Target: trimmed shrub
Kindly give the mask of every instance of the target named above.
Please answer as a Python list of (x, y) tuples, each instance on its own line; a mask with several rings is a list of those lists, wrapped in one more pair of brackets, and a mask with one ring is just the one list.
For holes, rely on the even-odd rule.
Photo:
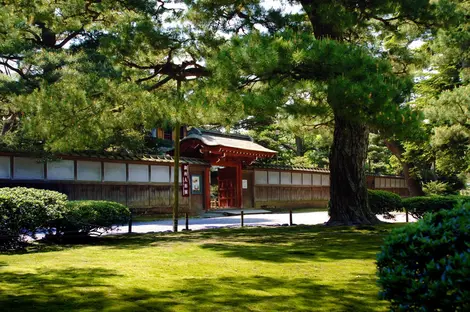
[(431, 181), (424, 184), (423, 185), (423, 190), (425, 194), (425, 195), (429, 196), (438, 195), (445, 195), (450, 193), (449, 189), (450, 189), (449, 185), (445, 182), (435, 181)]
[(373, 213), (378, 214), (384, 215), (384, 218), (391, 219), (394, 217), (390, 214), (390, 212), (403, 210), (403, 205), (402, 200), (400, 196), (394, 193), (380, 190), (368, 190), (368, 196), (369, 204), (370, 208)]
[[(390, 212), (403, 210), (403, 205), (402, 200), (400, 196), (394, 193), (386, 191), (378, 190), (368, 190), (368, 196), (369, 206), (371, 210), (375, 215), (379, 214), (383, 215), (385, 219), (393, 219), (394, 217), (390, 213)], [(328, 215), (331, 216), (330, 211), (330, 201), (328, 201)]]
[(460, 202), (470, 202), (470, 196), (449, 195), (451, 196), (428, 196), (412, 197), (403, 199), (403, 206), (413, 217), (418, 219), (423, 217), (424, 214), (430, 212), (436, 212), (442, 210), (447, 210), (451, 209), (456, 206)]
[(377, 257), (379, 284), (381, 288), (380, 294), (382, 298), (391, 301), (391, 311), (470, 311), (470, 202), (451, 210), (442, 210), (433, 214), (427, 214), (415, 224), (411, 224), (395, 230), (387, 237), (381, 251)]
[(5, 249), (18, 247), (22, 241), (22, 235), (28, 234), (34, 236), (38, 229), (50, 229), (53, 220), (60, 218), (65, 210), (67, 200), (67, 196), (58, 192), (52, 191), (21, 187), (14, 188), (0, 188), (0, 245)]
[(111, 230), (114, 225), (124, 224), (128, 222), (130, 217), (130, 210), (125, 206), (116, 202), (104, 201), (82, 200), (84, 201), (71, 201), (67, 203), (66, 210), (62, 217), (56, 221), (57, 235), (88, 235), (91, 233), (99, 234)]

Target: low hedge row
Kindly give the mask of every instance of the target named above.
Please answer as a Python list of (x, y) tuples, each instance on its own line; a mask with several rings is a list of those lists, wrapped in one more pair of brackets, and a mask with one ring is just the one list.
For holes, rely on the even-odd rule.
[(402, 200), (404, 208), (414, 217), (418, 219), (422, 218), (426, 213), (431, 213), (436, 212), (442, 210), (447, 210), (451, 209), (460, 203), (465, 203), (470, 202), (470, 196), (450, 195), (448, 196), (430, 196), (414, 197), (406, 198)]
[[(400, 196), (394, 193), (386, 191), (378, 190), (368, 190), (368, 196), (369, 206), (372, 212), (377, 215), (379, 214), (384, 216), (384, 218), (390, 219), (394, 217), (391, 212), (403, 210), (402, 200)], [(330, 208), (328, 203), (328, 210)]]
[(54, 221), (54, 226), (58, 235), (87, 235), (91, 233), (98, 233), (111, 230), (113, 225), (120, 224), (124, 224), (129, 221), (130, 213), (129, 209), (125, 206), (116, 202), (84, 200), (82, 201), (71, 201), (67, 203), (65, 212), (61, 218)]
[(377, 215), (382, 215), (386, 218), (393, 218), (392, 212), (405, 210), (416, 219), (420, 219), (427, 213), (431, 213), (443, 210), (449, 210), (451, 209), (460, 203), (470, 203), (470, 196), (453, 195), (443, 196), (429, 196), (411, 197), (402, 199), (400, 196), (394, 193), (380, 190), (368, 190), (368, 194), (369, 206), (372, 212)]
[(67, 196), (58, 192), (20, 187), (14, 188), (0, 188), (0, 249), (15, 249), (23, 246), (25, 235), (35, 236), (38, 231), (46, 232), (48, 237), (56, 236), (87, 235), (91, 233), (104, 232), (110, 230), (114, 224), (124, 224), (129, 220), (130, 212), (127, 207), (118, 203), (105, 201), (67, 201)]

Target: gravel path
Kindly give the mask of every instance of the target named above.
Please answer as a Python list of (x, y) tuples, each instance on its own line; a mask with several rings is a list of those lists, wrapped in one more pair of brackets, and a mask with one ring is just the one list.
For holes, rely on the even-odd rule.
[[(223, 217), (201, 218), (189, 218), (189, 230), (195, 230), (228, 227), (240, 227), (240, 216), (227, 216)], [(289, 223), (289, 213), (274, 213), (272, 214), (252, 214), (244, 216), (244, 222), (245, 226), (259, 226), (280, 225)], [(159, 220), (161, 221), (143, 222), (134, 222), (132, 228), (133, 233), (163, 232), (172, 230), (172, 220)], [(293, 224), (299, 224), (312, 225), (325, 223), (329, 218), (327, 212), (315, 212), (293, 213)], [(378, 216), (380, 220), (388, 222), (405, 222), (405, 213), (395, 213), (395, 220), (385, 220), (382, 216)], [(127, 226), (121, 226), (111, 233), (127, 233), (129, 227)], [(181, 232), (185, 227), (185, 219), (180, 219), (178, 228)], [(415, 221), (410, 215), (410, 223)]]

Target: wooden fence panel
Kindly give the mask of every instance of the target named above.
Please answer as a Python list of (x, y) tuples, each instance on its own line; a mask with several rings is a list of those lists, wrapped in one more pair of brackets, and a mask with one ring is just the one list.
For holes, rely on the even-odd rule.
[(149, 195), (150, 191), (149, 190), (149, 186), (143, 185), (138, 185), (134, 186), (128, 186), (127, 189), (127, 203), (129, 207), (134, 208), (140, 208), (149, 207), (150, 205)]
[(74, 196), (74, 200), (102, 200), (102, 185), (94, 184), (76, 184), (78, 185), (74, 185), (75, 189)]
[(102, 185), (103, 191), (102, 190), (103, 195), (102, 199), (104, 200), (117, 202), (125, 205), (129, 204), (126, 201), (126, 186), (122, 185)]
[(268, 201), (279, 201), (280, 199), (280, 187), (276, 187), (278, 186), (274, 187), (268, 187), (269, 189), (269, 194)]
[(169, 207), (170, 205), (170, 186), (165, 185), (163, 186), (150, 186), (149, 190), (150, 202), (150, 206), (153, 207)]
[(255, 186), (256, 190), (255, 193), (256, 195), (255, 200), (258, 201), (267, 201), (268, 199), (268, 187), (264, 186)]
[(280, 200), (283, 201), (290, 201), (291, 199), (291, 187), (280, 187)]

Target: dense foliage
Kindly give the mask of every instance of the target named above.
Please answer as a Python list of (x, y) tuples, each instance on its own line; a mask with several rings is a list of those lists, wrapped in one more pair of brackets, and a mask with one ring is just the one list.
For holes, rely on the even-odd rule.
[[(398, 195), (394, 193), (386, 191), (378, 190), (368, 190), (368, 200), (370, 209), (374, 215), (383, 215), (387, 219), (392, 219), (393, 217), (392, 212), (400, 211), (403, 210), (403, 205), (402, 198)], [(330, 216), (330, 201), (328, 204), (328, 212)]]
[(450, 187), (447, 182), (435, 181), (430, 181), (424, 184), (423, 185), (423, 190), (425, 194), (429, 196), (436, 195), (444, 195), (449, 193), (450, 191)]
[(97, 234), (111, 230), (114, 225), (124, 224), (129, 221), (130, 211), (126, 206), (115, 202), (103, 201), (84, 200), (82, 201), (71, 201), (67, 203), (66, 210), (62, 217), (54, 221), (54, 224), (57, 230), (57, 235), (87, 235), (91, 233)]
[(50, 228), (53, 220), (61, 218), (66, 209), (67, 198), (66, 195), (53, 191), (35, 189), (20, 187), (15, 188), (0, 188), (0, 248), (13, 248), (17, 247), (22, 240), (22, 236), (26, 234), (34, 236), (35, 232), (39, 229), (43, 229)]
[(370, 208), (373, 213), (377, 215), (384, 215), (385, 218), (393, 218), (393, 215), (391, 215), (391, 212), (400, 211), (403, 209), (403, 205), (402, 200), (400, 196), (394, 193), (380, 190), (368, 190), (368, 199)]
[(442, 210), (434, 214), (429, 214), (416, 223), (394, 230), (386, 240), (377, 258), (379, 281), (382, 290), (380, 295), (385, 299), (390, 301), (392, 311), (468, 311), (470, 307), (470, 250), (468, 244), (470, 240), (470, 204), (466, 203), (451, 210)]
[(403, 199), (403, 205), (406, 210), (414, 217), (419, 219), (423, 217), (426, 213), (452, 209), (454, 207), (460, 202), (464, 202), (465, 203), (470, 202), (470, 196), (449, 195), (451, 196), (426, 196), (412, 197)]

